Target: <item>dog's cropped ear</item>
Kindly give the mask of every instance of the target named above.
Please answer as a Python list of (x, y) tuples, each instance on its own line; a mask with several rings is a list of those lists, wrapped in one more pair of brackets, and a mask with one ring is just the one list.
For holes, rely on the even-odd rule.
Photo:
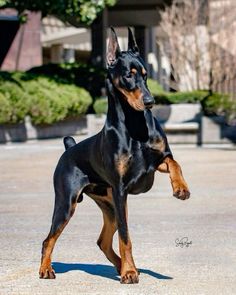
[(107, 52), (106, 57), (108, 66), (112, 64), (116, 59), (118, 55), (120, 52), (120, 48), (118, 42), (117, 36), (113, 27), (111, 27), (111, 29), (108, 44)]
[(128, 31), (128, 50), (133, 52), (134, 53), (139, 53), (139, 50), (135, 39), (132, 32), (131, 28), (129, 26)]

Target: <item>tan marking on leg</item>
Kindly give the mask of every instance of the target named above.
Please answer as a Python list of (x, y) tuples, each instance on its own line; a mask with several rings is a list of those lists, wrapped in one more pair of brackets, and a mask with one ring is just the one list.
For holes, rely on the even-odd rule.
[(119, 247), (121, 258), (121, 283), (125, 283), (127, 284), (134, 283), (138, 283), (139, 279), (138, 276), (139, 276), (137, 268), (136, 268), (132, 254), (132, 246), (130, 238), (128, 238), (128, 242), (126, 245), (123, 240), (119, 237)]
[(159, 172), (165, 173), (169, 173), (168, 169), (168, 165), (164, 162), (160, 164), (157, 169)]
[(39, 269), (39, 274), (40, 278), (55, 279), (55, 273), (51, 265), (51, 256), (56, 242), (66, 225), (67, 225), (75, 210), (77, 203), (74, 203), (71, 208), (70, 217), (64, 222), (53, 236), (48, 236), (46, 239), (43, 243), (42, 253), (40, 271)]
[(102, 206), (102, 202), (107, 201), (105, 202), (109, 202), (112, 206), (113, 202), (112, 195), (112, 189), (108, 187), (107, 192), (107, 196), (100, 196), (93, 194), (88, 194), (97, 204), (102, 211), (104, 224), (102, 230), (98, 239), (97, 243), (100, 248), (104, 253), (107, 258), (116, 268), (119, 274), (120, 274), (121, 266), (121, 260), (119, 256), (115, 253), (112, 247), (113, 237), (117, 229), (117, 224), (114, 215), (114, 219), (111, 219), (109, 215), (107, 213)]
[[(121, 283), (128, 284), (138, 283), (139, 281), (139, 274), (137, 269), (135, 265), (132, 253), (132, 245), (129, 234), (128, 232), (128, 240), (127, 244), (122, 240), (120, 236), (119, 237), (119, 248), (121, 259)], [(126, 212), (126, 221), (128, 224), (128, 208), (127, 203), (125, 208)]]
[(120, 274), (121, 268), (121, 260), (119, 256), (115, 253), (112, 247), (113, 237), (113, 236), (117, 229), (117, 226), (115, 221), (111, 222), (111, 221), (105, 212), (103, 210), (103, 218), (104, 224), (98, 240), (97, 243), (100, 248), (104, 253), (107, 258), (116, 268), (119, 274)]
[(161, 172), (166, 172), (170, 174), (171, 183), (173, 190), (173, 195), (178, 198), (184, 200), (189, 198), (190, 194), (187, 183), (184, 179), (180, 165), (174, 160), (170, 157), (166, 157), (163, 162), (163, 163), (158, 166), (157, 170)]

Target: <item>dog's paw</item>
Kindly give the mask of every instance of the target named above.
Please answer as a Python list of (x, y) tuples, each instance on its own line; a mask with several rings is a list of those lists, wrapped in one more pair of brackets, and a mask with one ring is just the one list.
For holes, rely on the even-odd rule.
[(136, 271), (128, 271), (123, 275), (121, 277), (120, 283), (125, 284), (134, 284), (139, 282), (139, 273)]
[(185, 186), (180, 186), (176, 188), (175, 189), (173, 193), (173, 196), (179, 199), (184, 200), (189, 199), (190, 195), (190, 193), (189, 189)]
[(39, 272), (39, 278), (42, 279), (55, 279), (56, 277), (55, 272), (51, 266), (47, 267), (41, 266)]

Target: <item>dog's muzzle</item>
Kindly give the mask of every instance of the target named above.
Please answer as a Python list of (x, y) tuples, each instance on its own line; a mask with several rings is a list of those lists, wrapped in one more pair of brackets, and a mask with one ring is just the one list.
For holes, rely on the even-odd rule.
[(152, 108), (155, 102), (153, 97), (151, 96), (147, 96), (143, 98), (143, 102), (145, 106), (145, 108), (149, 109)]

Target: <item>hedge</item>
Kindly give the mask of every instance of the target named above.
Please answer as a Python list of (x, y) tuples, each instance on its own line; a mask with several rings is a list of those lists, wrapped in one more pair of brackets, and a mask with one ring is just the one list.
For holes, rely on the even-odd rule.
[(0, 115), (0, 123), (17, 123), (23, 121), (28, 112), (29, 104), (29, 98), (27, 93), (19, 82), (11, 76), (3, 73), (3, 75), (0, 75), (0, 98), (1, 102)]
[(108, 103), (107, 98), (100, 98), (96, 99), (93, 106), (96, 114), (106, 114), (108, 109)]
[(51, 78), (29, 73), (22, 73), (16, 72), (12, 73), (0, 72), (0, 101), (1, 105), (0, 112), (0, 123), (3, 124), (3, 123), (7, 124), (23, 122), (25, 117), (28, 115), (34, 124), (51, 124), (65, 119), (71, 117), (77, 117), (85, 113), (92, 102), (92, 99), (90, 95), (86, 90), (71, 84), (65, 83)]
[(147, 84), (148, 88), (153, 96), (155, 97), (163, 93), (164, 93), (163, 87), (155, 80), (148, 78), (147, 80)]
[(38, 75), (42, 75), (50, 78), (59, 82), (67, 83), (76, 85), (85, 89), (89, 92), (93, 99), (95, 100), (95, 98), (101, 96), (101, 88), (105, 87), (105, 83), (106, 71), (102, 68), (95, 67), (89, 64), (77, 63), (63, 63), (59, 64), (49, 64), (37, 67), (35, 67), (27, 72)]

